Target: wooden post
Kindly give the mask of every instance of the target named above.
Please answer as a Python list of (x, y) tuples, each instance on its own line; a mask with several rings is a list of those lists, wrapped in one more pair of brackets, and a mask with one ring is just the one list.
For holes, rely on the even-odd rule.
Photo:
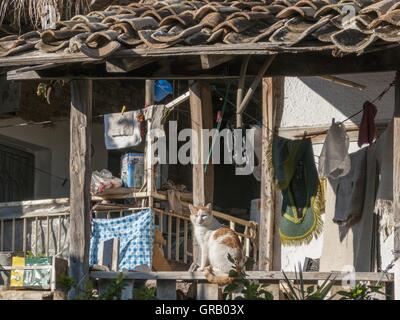
[(400, 300), (400, 146), (398, 143), (400, 140), (400, 74), (398, 70), (396, 74), (395, 85), (395, 100), (393, 132), (393, 180), (393, 200), (394, 230), (394, 258), (396, 259), (394, 269), (394, 300)]
[[(79, 284), (80, 288), (84, 287), (85, 277), (88, 277), (89, 266), (88, 262), (90, 239), (90, 200), (91, 164), (91, 138), (92, 116), (92, 80), (75, 80), (71, 82), (71, 103), (70, 126), (70, 213), (69, 273)], [(74, 289), (69, 294), (70, 298), (74, 298), (77, 294)]]
[[(152, 164), (152, 142), (150, 133), (151, 127), (151, 118), (147, 122), (147, 131), (145, 153), (145, 157), (146, 179), (148, 198), (149, 202), (148, 205), (151, 209), (153, 206), (153, 199), (152, 194), (154, 190), (154, 167)], [(150, 106), (154, 104), (154, 80), (146, 80), (145, 85), (145, 105), (146, 107)]]
[[(190, 101), (191, 119), (193, 134), (197, 134), (197, 145), (192, 146), (198, 151), (194, 153), (193, 166), (193, 205), (204, 205), (213, 201), (214, 179), (213, 163), (209, 164), (206, 172), (204, 165), (207, 155), (204, 149), (205, 140), (202, 134), (202, 129), (211, 129), (213, 125), (213, 114), (211, 90), (209, 83), (199, 81), (191, 84), (190, 89)], [(205, 300), (214, 299), (218, 294), (218, 286), (211, 284), (197, 284), (197, 300)], [(199, 264), (199, 246), (193, 238), (193, 262)], [(208, 145), (211, 146), (210, 140)]]
[(276, 112), (279, 100), (280, 88), (280, 79), (276, 78), (263, 78), (262, 83), (262, 115), (263, 119), (262, 136), (262, 165), (261, 188), (260, 220), (259, 229), (259, 259), (258, 264), (259, 270), (272, 270), (273, 266), (274, 233), (275, 203), (276, 203), (275, 196), (276, 192), (271, 169), (268, 160), (267, 152), (272, 142), (273, 134), (275, 127)]

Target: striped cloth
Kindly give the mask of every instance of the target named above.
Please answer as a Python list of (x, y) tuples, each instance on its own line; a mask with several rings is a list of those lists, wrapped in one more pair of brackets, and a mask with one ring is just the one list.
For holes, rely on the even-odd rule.
[(146, 209), (125, 217), (112, 219), (92, 219), (92, 232), (90, 245), (89, 264), (92, 265), (98, 264), (98, 248), (101, 241), (106, 241), (115, 238), (119, 238), (120, 242), (118, 270), (131, 270), (140, 265), (147, 265), (151, 270), (152, 262), (152, 249), (154, 237), (154, 231), (153, 214), (151, 209)]

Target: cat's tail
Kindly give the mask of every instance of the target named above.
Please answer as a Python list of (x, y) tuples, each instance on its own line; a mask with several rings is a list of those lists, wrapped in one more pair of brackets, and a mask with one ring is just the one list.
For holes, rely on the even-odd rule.
[(210, 266), (206, 268), (205, 272), (205, 276), (208, 282), (212, 283), (213, 284), (217, 284), (220, 286), (224, 286), (233, 283), (235, 279), (234, 277), (231, 277), (227, 275), (217, 275), (213, 274), (211, 266)]

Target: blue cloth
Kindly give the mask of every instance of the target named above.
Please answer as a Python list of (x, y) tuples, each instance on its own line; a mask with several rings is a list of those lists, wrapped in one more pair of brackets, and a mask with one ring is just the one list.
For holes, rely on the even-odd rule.
[(154, 237), (154, 231), (153, 214), (151, 209), (146, 209), (121, 218), (103, 219), (92, 219), (92, 232), (90, 244), (89, 264), (92, 265), (98, 264), (98, 247), (101, 241), (105, 241), (115, 238), (120, 238), (119, 260), (118, 265), (119, 270), (132, 270), (139, 265), (147, 265), (151, 270), (152, 264), (152, 249)]
[(157, 80), (155, 81), (154, 94), (154, 98), (156, 102), (159, 102), (163, 100), (168, 95), (173, 93), (173, 88), (170, 82), (166, 80)]

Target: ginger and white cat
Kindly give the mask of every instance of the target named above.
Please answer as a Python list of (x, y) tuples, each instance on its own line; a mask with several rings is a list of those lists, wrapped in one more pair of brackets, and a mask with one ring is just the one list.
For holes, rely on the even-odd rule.
[(209, 282), (221, 285), (226, 285), (232, 282), (234, 279), (227, 275), (232, 268), (232, 263), (228, 259), (228, 253), (234, 259), (239, 262), (239, 267), (244, 269), (244, 256), (241, 243), (236, 233), (232, 230), (222, 225), (213, 217), (212, 213), (211, 204), (204, 206), (198, 206), (188, 205), (191, 213), (190, 218), (194, 228), (194, 235), (200, 247), (201, 262), (199, 271), (205, 271), (205, 276)]

